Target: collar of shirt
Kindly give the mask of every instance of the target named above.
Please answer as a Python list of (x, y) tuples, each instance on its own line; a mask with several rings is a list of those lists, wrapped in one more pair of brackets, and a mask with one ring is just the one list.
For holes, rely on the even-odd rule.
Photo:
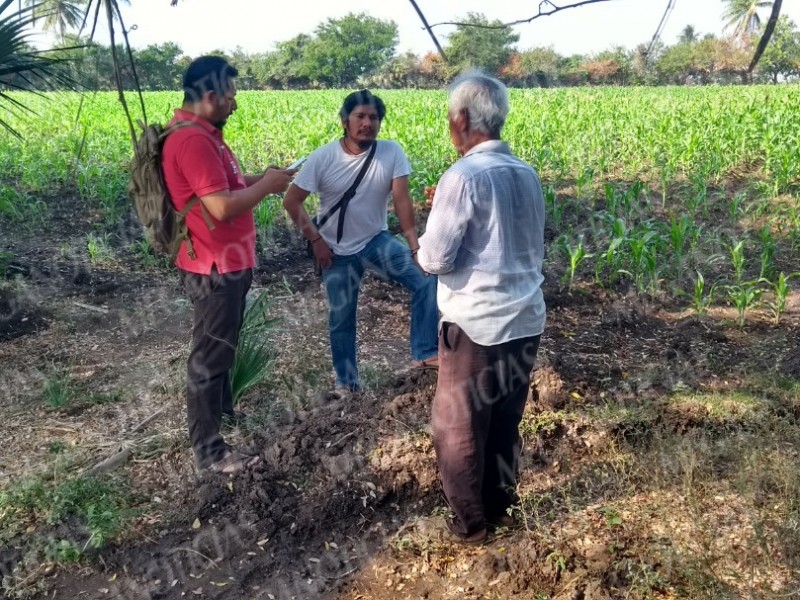
[(208, 121), (200, 117), (189, 111), (178, 108), (174, 110), (174, 115), (172, 123), (187, 121), (191, 121), (206, 130), (210, 134), (216, 138), (221, 139), (222, 137), (222, 132)]
[(510, 154), (511, 152), (508, 143), (502, 140), (496, 140), (492, 139), (477, 144), (470, 149), (464, 156), (465, 157), (478, 153), (485, 152), (493, 152)]

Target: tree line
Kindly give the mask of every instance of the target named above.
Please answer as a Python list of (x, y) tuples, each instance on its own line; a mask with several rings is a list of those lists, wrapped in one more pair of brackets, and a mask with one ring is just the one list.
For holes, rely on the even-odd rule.
[[(420, 57), (412, 53), (397, 54), (398, 36), (397, 25), (392, 21), (354, 13), (322, 22), (312, 34), (301, 34), (276, 44), (273, 50), (253, 54), (240, 49), (230, 52), (211, 52), (226, 56), (239, 70), (239, 89), (312, 89), (362, 86), (385, 88), (437, 88), (448, 83), (456, 73), (468, 66), (477, 66), (515, 87), (551, 87), (593, 85), (662, 85), (760, 83), (776, 83), (800, 79), (800, 32), (795, 22), (782, 15), (769, 45), (752, 77), (746, 71), (763, 25), (749, 21), (744, 28), (737, 21), (735, 34), (724, 37), (700, 33), (688, 25), (674, 43), (642, 44), (632, 50), (618, 46), (592, 55), (561, 55), (550, 46), (517, 50), (518, 35), (498, 21), (488, 21), (482, 14), (470, 13), (448, 38), (445, 47), (448, 62), (433, 52)], [(64, 32), (58, 45), (62, 50), (68, 75), (88, 90), (116, 90), (115, 70), (110, 48)], [(180, 87), (181, 75), (193, 57), (186, 56), (178, 44), (168, 42), (132, 50), (138, 82), (144, 90), (174, 90)], [(134, 71), (127, 62), (121, 65), (120, 76), (125, 89), (135, 89)], [(116, 53), (123, 58), (127, 52), (120, 46)]]

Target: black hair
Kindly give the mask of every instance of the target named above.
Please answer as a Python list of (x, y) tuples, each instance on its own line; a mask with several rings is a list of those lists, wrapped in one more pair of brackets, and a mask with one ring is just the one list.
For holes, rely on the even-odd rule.
[(367, 88), (359, 91), (350, 93), (344, 100), (343, 104), (340, 110), (340, 118), (347, 119), (352, 111), (358, 106), (363, 105), (367, 105), (374, 106), (378, 114), (378, 118), (382, 121), (386, 112), (385, 104), (380, 97), (373, 95)]
[(224, 95), (230, 88), (231, 79), (238, 75), (238, 70), (229, 63), (224, 57), (207, 55), (196, 58), (191, 62), (184, 75), (183, 80), (184, 102), (194, 103), (200, 100), (205, 93), (213, 91), (218, 95)]

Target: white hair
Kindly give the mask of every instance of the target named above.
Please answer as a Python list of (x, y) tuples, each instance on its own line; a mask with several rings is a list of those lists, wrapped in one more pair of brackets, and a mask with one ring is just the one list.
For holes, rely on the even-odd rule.
[(469, 71), (458, 76), (450, 86), (448, 110), (451, 118), (457, 116), (461, 110), (466, 110), (469, 117), (470, 127), (492, 136), (499, 136), (506, 119), (509, 109), (508, 93), (505, 85), (497, 79), (486, 75), (478, 71)]

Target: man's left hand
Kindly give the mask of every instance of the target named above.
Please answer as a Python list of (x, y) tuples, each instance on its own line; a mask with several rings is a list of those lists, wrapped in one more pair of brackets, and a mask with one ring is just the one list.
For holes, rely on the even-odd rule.
[(418, 248), (417, 251), (413, 251), (412, 254), (412, 258), (417, 267), (418, 267), (426, 277), (430, 275), (429, 273), (422, 268), (418, 260)]

